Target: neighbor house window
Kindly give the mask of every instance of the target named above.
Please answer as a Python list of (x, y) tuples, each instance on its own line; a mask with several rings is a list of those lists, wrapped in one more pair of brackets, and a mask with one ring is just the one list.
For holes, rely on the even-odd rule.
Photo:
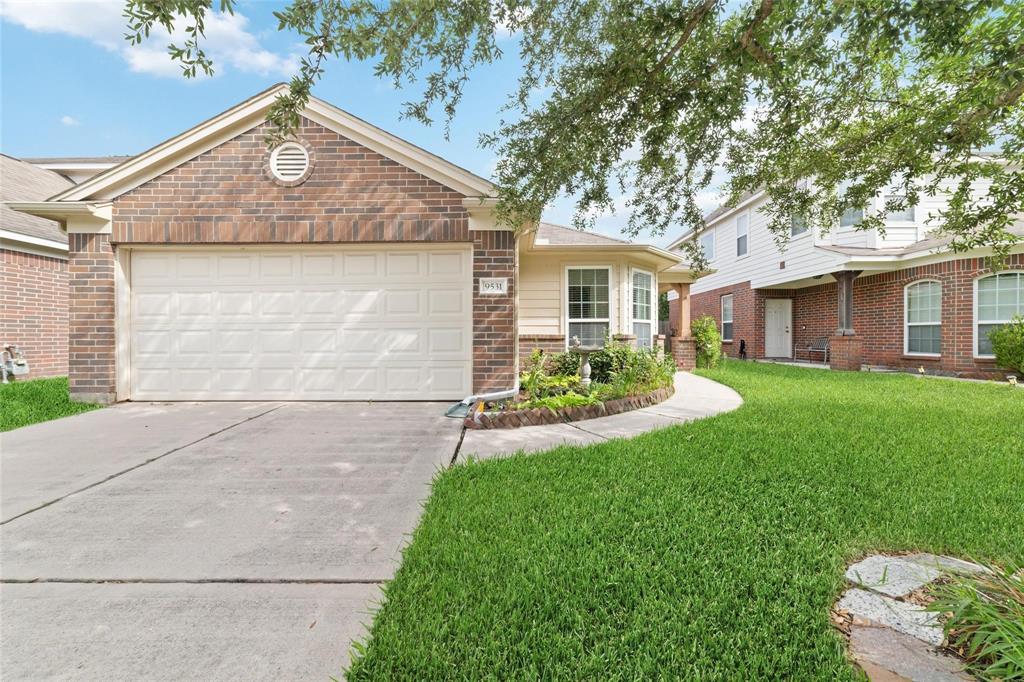
[(736, 224), (736, 252), (737, 256), (743, 256), (748, 253), (749, 227), (749, 216), (745, 214), (737, 217)]
[(839, 224), (841, 228), (852, 227), (856, 226), (863, 220), (864, 214), (864, 208), (848, 208), (841, 214)]
[(583, 346), (602, 346), (609, 331), (610, 268), (569, 268), (568, 273), (568, 288), (567, 292), (568, 308), (568, 337), (571, 342), (575, 336)]
[(721, 336), (723, 341), (733, 341), (733, 295), (724, 295), (721, 299)]
[(793, 216), (791, 219), (791, 228), (790, 226), (791, 237), (795, 237), (807, 232), (809, 228), (807, 220), (802, 216)]
[[(907, 222), (911, 223), (915, 222), (915, 209), (913, 205), (908, 205), (903, 209), (886, 213), (885, 220), (888, 222)], [(883, 196), (883, 206), (893, 200), (902, 200), (906, 197), (898, 189), (894, 188), (887, 191)]]
[(715, 240), (713, 231), (708, 231), (700, 237), (700, 245), (706, 260), (710, 262), (715, 258)]
[(941, 353), (941, 283), (933, 281), (922, 281), (907, 286), (905, 290), (905, 352), (909, 354), (918, 354), (937, 355)]
[(632, 299), (633, 333), (637, 340), (638, 347), (647, 348), (653, 348), (653, 275), (644, 271), (634, 270), (632, 277)]
[(993, 349), (989, 333), (1000, 326), (1009, 323), (1015, 315), (1024, 315), (1024, 272), (1004, 272), (976, 280), (975, 317), (976, 356), (993, 356)]

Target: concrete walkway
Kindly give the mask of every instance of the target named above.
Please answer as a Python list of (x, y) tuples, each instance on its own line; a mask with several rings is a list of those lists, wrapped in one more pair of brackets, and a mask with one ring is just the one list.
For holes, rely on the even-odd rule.
[(685, 372), (678, 372), (675, 377), (675, 393), (667, 400), (651, 407), (611, 416), (571, 423), (526, 427), (514, 429), (466, 430), (457, 461), (464, 462), (468, 459), (484, 459), (506, 456), (519, 452), (536, 452), (562, 445), (583, 445), (605, 441), (612, 438), (632, 437), (657, 429), (684, 423), (736, 409), (742, 404), (742, 398), (734, 390), (716, 382)]

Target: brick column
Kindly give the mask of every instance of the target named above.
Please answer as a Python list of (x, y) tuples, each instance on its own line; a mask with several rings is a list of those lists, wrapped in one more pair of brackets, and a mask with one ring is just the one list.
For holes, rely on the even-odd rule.
[(847, 336), (835, 335), (830, 339), (829, 362), (831, 368), (835, 370), (852, 371), (860, 371), (862, 362), (863, 352), (861, 338), (856, 336)]
[(114, 401), (116, 392), (115, 369), (115, 315), (114, 254), (107, 234), (71, 233), (69, 237), (69, 334), (68, 367), (70, 397), (72, 401), (109, 403)]
[(690, 371), (694, 369), (696, 365), (696, 349), (694, 339), (689, 337), (686, 338), (674, 337), (671, 339), (672, 349), (672, 355), (676, 365), (677, 369), (684, 371)]
[[(474, 245), (473, 266), (473, 389), (476, 394), (510, 389), (515, 383), (517, 360), (517, 319), (515, 281), (516, 251), (516, 237), (513, 232), (504, 230), (478, 230), (471, 233)], [(507, 279), (507, 294), (502, 296), (481, 295), (479, 281), (483, 277), (498, 277)]]

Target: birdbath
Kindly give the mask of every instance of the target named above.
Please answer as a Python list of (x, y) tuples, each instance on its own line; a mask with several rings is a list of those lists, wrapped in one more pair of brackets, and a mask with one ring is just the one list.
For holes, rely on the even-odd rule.
[(581, 379), (580, 383), (582, 387), (587, 388), (591, 383), (591, 367), (589, 359), (589, 355), (593, 352), (600, 350), (601, 348), (597, 346), (582, 346), (575, 336), (572, 340), (576, 343), (570, 345), (573, 349), (580, 353), (581, 357), (581, 362), (580, 375)]

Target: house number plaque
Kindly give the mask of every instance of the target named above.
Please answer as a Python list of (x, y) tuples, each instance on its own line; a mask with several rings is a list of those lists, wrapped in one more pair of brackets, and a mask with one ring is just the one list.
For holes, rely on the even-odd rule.
[(507, 278), (480, 278), (479, 283), (479, 294), (485, 296), (498, 296), (507, 295), (508, 282)]

